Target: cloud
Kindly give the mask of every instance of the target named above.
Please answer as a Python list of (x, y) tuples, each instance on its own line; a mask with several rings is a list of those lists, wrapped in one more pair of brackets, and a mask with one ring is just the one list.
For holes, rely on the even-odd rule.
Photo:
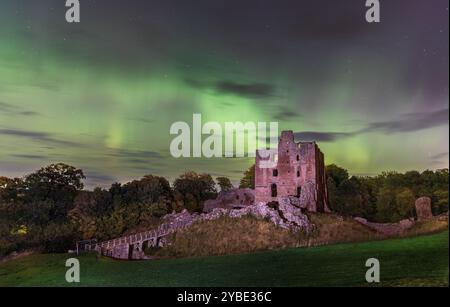
[(25, 116), (39, 116), (40, 114), (40, 113), (32, 111), (24, 111), (17, 113), (17, 114)]
[(97, 174), (88, 174), (85, 179), (89, 179), (91, 181), (96, 182), (109, 183), (113, 183), (116, 179), (115, 177), (107, 175)]
[(281, 110), (273, 117), (277, 120), (284, 121), (282, 120), (287, 120), (300, 117), (300, 115), (298, 112), (286, 109), (283, 109)]
[(134, 159), (159, 158), (162, 158), (162, 155), (160, 153), (152, 151), (148, 151), (136, 150), (137, 151), (122, 149), (118, 149), (111, 152), (107, 155), (118, 157), (126, 158), (131, 160)]
[(93, 172), (89, 172), (85, 173), (86, 177), (85, 182), (85, 186), (88, 188), (92, 188), (97, 187), (99, 186), (104, 188), (109, 187), (112, 183), (117, 182), (117, 178), (113, 176), (95, 171)]
[(351, 132), (347, 133), (341, 132), (318, 132), (308, 131), (306, 132), (295, 132), (294, 135), (296, 140), (299, 141), (308, 141), (327, 142), (331, 142), (350, 137), (355, 135), (355, 133)]
[(434, 160), (435, 159), (441, 159), (449, 156), (449, 152), (443, 152), (438, 154), (437, 154), (430, 157), (430, 159)]
[(356, 131), (350, 132), (318, 132), (314, 131), (298, 132), (293, 133), (298, 141), (307, 141), (330, 142), (367, 133), (378, 132), (388, 134), (413, 132), (436, 127), (450, 123), (449, 122), (449, 108), (436, 111), (419, 113), (410, 113), (401, 115), (398, 119), (390, 121), (378, 122), (369, 123), (366, 127)]
[(0, 101), (0, 112), (7, 112), (7, 113), (15, 111), (18, 109), (16, 106), (3, 102)]
[(274, 95), (275, 89), (272, 85), (265, 83), (252, 83), (244, 84), (226, 81), (216, 83), (215, 87), (217, 92), (225, 94), (231, 94), (241, 96), (254, 98), (263, 97), (269, 97)]
[(445, 162), (449, 163), (448, 162), (449, 152), (443, 152), (441, 153), (440, 153), (433, 155), (429, 157), (429, 161), (433, 164), (442, 164)]
[(41, 155), (37, 155), (21, 154), (14, 154), (10, 156), (12, 157), (25, 159), (29, 159), (42, 160), (46, 159), (47, 157)]
[(43, 132), (37, 132), (20, 130), (12, 129), (0, 129), (0, 135), (10, 136), (14, 137), (25, 138), (34, 141), (48, 143), (57, 145), (70, 146), (77, 146), (79, 147), (84, 145), (82, 144), (65, 140), (56, 139), (50, 134)]
[(444, 125), (449, 123), (449, 108), (436, 111), (420, 113), (411, 113), (402, 115), (398, 119), (390, 121), (379, 122), (375, 122), (370, 124), (365, 128), (360, 131), (360, 133), (371, 132), (395, 133), (399, 133), (412, 132), (422, 130), (439, 126)]
[(155, 120), (146, 118), (144, 117), (136, 117), (134, 118), (129, 118), (130, 121), (134, 121), (146, 123), (155, 123)]
[(8, 103), (2, 102), (0, 100), (0, 112), (3, 112), (7, 114), (19, 115), (26, 116), (34, 116), (41, 115), (37, 112), (24, 110), (19, 107)]
[(229, 94), (239, 96), (254, 98), (258, 98), (271, 97), (275, 95), (275, 88), (273, 85), (266, 83), (239, 83), (230, 81), (206, 82), (201, 81), (189, 78), (185, 78), (184, 81), (187, 85), (195, 89), (210, 89), (220, 94)]

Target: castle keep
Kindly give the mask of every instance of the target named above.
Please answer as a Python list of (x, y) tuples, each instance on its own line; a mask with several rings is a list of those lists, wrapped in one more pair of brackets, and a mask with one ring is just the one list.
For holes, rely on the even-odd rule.
[(300, 142), (296, 144), (293, 131), (283, 131), (279, 139), (278, 150), (272, 150), (271, 158), (262, 154), (264, 150), (258, 150), (256, 155), (255, 174), (255, 202), (268, 202), (275, 201), (280, 202), (284, 199), (289, 198), (294, 198), (298, 199), (299, 206), (309, 211), (316, 212), (324, 212), (329, 211), (326, 183), (324, 156), (315, 142)]

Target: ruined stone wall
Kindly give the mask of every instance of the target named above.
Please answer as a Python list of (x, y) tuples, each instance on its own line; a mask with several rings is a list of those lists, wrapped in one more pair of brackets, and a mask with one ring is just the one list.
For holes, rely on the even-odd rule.
[(262, 162), (267, 162), (269, 158), (265, 159), (260, 156), (260, 152), (258, 150), (256, 154), (255, 171), (255, 203), (262, 202), (268, 202), (272, 200), (270, 186), (273, 183), (278, 184), (278, 177), (273, 177), (273, 168), (261, 168), (260, 166)]
[[(327, 202), (327, 194), (325, 174), (324, 157), (322, 153), (315, 142), (306, 142), (296, 143), (293, 131), (283, 131), (279, 140), (278, 149), (278, 158), (276, 167), (270, 168), (261, 168), (260, 165), (263, 160), (257, 151), (256, 159), (255, 176), (255, 202), (261, 202), (280, 201), (281, 198), (291, 196), (300, 197), (302, 192), (309, 194), (302, 197), (308, 202), (307, 207), (309, 211), (328, 211)], [(273, 192), (273, 185), (276, 185), (276, 197)]]
[(299, 179), (297, 176), (297, 172), (300, 167), (300, 155), (298, 147), (294, 140), (294, 136), (292, 131), (283, 131), (280, 138), (278, 148), (278, 163), (277, 167), (278, 173), (277, 198), (277, 202), (281, 197), (285, 197), (291, 195), (293, 196), (297, 194), (297, 183)]
[(315, 179), (317, 195), (317, 206), (316, 211), (323, 212), (329, 212), (328, 203), (328, 194), (326, 182), (326, 173), (325, 168), (324, 155), (315, 143), (316, 159), (316, 164), (315, 162), (316, 170), (316, 175)]
[(391, 236), (395, 236), (403, 234), (406, 231), (414, 226), (415, 224), (414, 220), (410, 219), (405, 219), (401, 221), (398, 223), (378, 223), (370, 222), (365, 219), (360, 217), (355, 217), (354, 220), (380, 233), (386, 235)]

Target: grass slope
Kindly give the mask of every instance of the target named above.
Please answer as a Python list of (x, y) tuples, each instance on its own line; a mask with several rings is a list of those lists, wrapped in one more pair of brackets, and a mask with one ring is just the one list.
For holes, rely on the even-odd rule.
[[(104, 258), (97, 260), (95, 256), (81, 256), (81, 286), (365, 286), (365, 260), (374, 257), (380, 259), (382, 286), (409, 286), (431, 285), (448, 286), (449, 255), (448, 230), (437, 234), (426, 236), (351, 244), (343, 244), (311, 248), (300, 248), (227, 256), (173, 259), (150, 261), (122, 262)], [(0, 264), (0, 286), (66, 286), (64, 265), (67, 255), (33, 255)]]

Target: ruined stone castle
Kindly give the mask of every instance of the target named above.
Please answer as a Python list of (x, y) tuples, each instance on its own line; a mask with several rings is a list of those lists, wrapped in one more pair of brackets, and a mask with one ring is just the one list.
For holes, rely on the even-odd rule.
[(313, 212), (329, 212), (324, 161), (324, 156), (315, 142), (295, 142), (293, 131), (283, 131), (279, 140), (278, 149), (263, 150), (258, 150), (256, 155), (255, 174), (255, 202), (270, 202), (275, 201), (280, 202), (285, 198), (298, 199), (299, 208), (300, 207)]

